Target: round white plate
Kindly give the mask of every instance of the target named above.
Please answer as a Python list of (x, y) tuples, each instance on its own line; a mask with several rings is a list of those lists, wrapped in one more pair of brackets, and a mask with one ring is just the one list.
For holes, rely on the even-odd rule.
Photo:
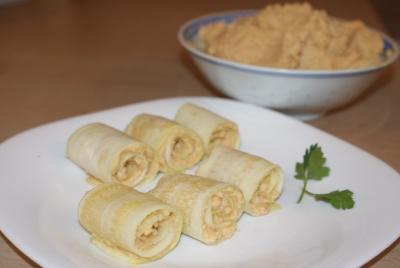
[[(242, 139), (241, 150), (264, 157), (281, 165), (285, 173), (285, 189), (279, 201), (283, 208), (269, 215), (260, 217), (243, 216), (238, 225), (238, 231), (233, 238), (214, 246), (207, 246), (183, 235), (177, 248), (160, 260), (140, 267), (340, 267), (354, 267), (362, 265), (390, 245), (400, 234), (400, 214), (398, 208), (400, 201), (400, 175), (385, 163), (365, 152), (341, 140), (303, 123), (269, 110), (229, 100), (210, 98), (188, 97), (157, 100), (132, 105), (64, 120), (32, 129), (10, 138), (0, 146), (0, 169), (1, 173), (0, 202), (0, 226), (3, 233), (21, 250), (39, 264), (46, 267), (132, 267), (112, 259), (90, 246), (89, 235), (79, 225), (77, 217), (77, 207), (82, 195), (91, 187), (85, 182), (85, 173), (65, 157), (66, 142), (70, 134), (79, 127), (89, 122), (102, 122), (122, 130), (136, 114), (146, 112), (172, 118), (181, 104), (191, 102), (216, 112), (238, 123)], [(322, 192), (348, 188), (353, 191), (356, 202), (354, 209), (344, 211), (335, 209), (328, 204), (314, 201), (307, 196), (301, 204), (296, 204), (302, 182), (293, 178), (295, 163), (302, 160), (303, 153), (308, 146), (317, 142), (321, 145), (326, 156), (332, 174), (321, 182), (309, 182), (309, 191)]]

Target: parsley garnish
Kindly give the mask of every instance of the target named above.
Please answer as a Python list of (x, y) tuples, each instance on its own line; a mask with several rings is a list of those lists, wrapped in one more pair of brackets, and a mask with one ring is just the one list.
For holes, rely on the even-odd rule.
[(349, 190), (345, 189), (347, 190), (339, 191), (340, 190), (333, 191), (329, 193), (323, 194), (315, 194), (308, 191), (306, 191), (306, 195), (307, 194), (314, 197), (316, 201), (324, 201), (329, 203), (333, 206), (338, 209), (350, 209), (354, 207), (353, 192)]
[(297, 201), (297, 204), (301, 202), (305, 194), (313, 196), (315, 200), (320, 201), (324, 201), (330, 203), (334, 207), (338, 209), (349, 209), (354, 207), (353, 193), (349, 190), (345, 190), (341, 191), (338, 190), (323, 194), (317, 194), (307, 191), (307, 184), (310, 179), (319, 181), (328, 176), (329, 176), (330, 171), (329, 167), (325, 166), (326, 160), (322, 151), (321, 147), (317, 144), (312, 144), (306, 151), (303, 157), (303, 163), (297, 163), (295, 168), (296, 172), (295, 178), (303, 180), (303, 184), (302, 191)]

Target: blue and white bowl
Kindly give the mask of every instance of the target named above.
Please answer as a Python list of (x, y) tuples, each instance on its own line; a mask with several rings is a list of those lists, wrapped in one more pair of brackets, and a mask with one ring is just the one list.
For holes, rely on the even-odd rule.
[[(194, 19), (184, 24), (179, 30), (178, 37), (181, 44), (190, 54), (197, 65), (207, 79), (216, 89), (230, 97), (246, 102), (279, 110), (305, 120), (318, 117), (330, 110), (351, 101), (361, 94), (378, 76), (385, 68), (397, 59), (399, 52), (398, 46), (395, 41), (386, 35), (380, 32), (384, 42), (384, 49), (381, 63), (374, 66), (356, 69), (336, 70), (298, 70), (263, 67), (235, 62), (216, 57), (203, 52), (196, 43), (198, 30), (201, 26), (220, 21), (229, 23), (239, 17), (255, 15), (255, 10), (245, 10), (212, 14)], [(386, 53), (389, 49), (392, 53)]]

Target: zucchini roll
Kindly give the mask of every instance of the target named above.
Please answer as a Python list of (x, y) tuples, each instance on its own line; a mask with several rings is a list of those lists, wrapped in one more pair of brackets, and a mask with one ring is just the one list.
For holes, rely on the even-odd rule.
[(154, 153), (151, 147), (141, 142), (135, 140), (121, 132), (109, 126), (99, 123), (93, 123), (84, 126), (75, 131), (69, 138), (67, 148), (67, 157), (92, 176), (103, 182), (116, 182), (131, 186), (135, 186), (140, 184), (155, 177), (159, 170), (159, 166)]
[(183, 225), (183, 220), (181, 212), (175, 208), (162, 202), (151, 195), (139, 192), (130, 187), (116, 183), (106, 183), (98, 186), (87, 192), (80, 202), (79, 209), (79, 222), (91, 235), (91, 242), (111, 256), (119, 258), (132, 263), (141, 263), (151, 261), (160, 258), (165, 255), (175, 247), (179, 241)]
[(175, 119), (177, 122), (194, 130), (202, 139), (207, 153), (211, 152), (215, 145), (220, 144), (233, 148), (238, 148), (240, 144), (240, 138), (237, 124), (208, 110), (189, 103), (182, 105), (176, 114)]
[(265, 215), (278, 206), (275, 202), (281, 193), (283, 185), (283, 173), (280, 167), (260, 157), (256, 156), (220, 145), (217, 145), (208, 158), (201, 163), (197, 170), (196, 174), (200, 176), (204, 176), (225, 182), (232, 183), (239, 187), (242, 191), (246, 200), (245, 212), (255, 216)]
[(128, 135), (132, 137), (148, 144), (155, 150), (160, 165), (160, 169), (165, 172), (180, 172), (191, 167), (201, 160), (204, 154), (204, 151), (200, 137), (192, 130), (164, 117), (147, 114), (140, 114), (134, 118), (125, 131)]
[(183, 174), (176, 174), (174, 175), (166, 175), (162, 177), (155, 188), (148, 193), (150, 193), (161, 200), (182, 210), (184, 214), (184, 224), (183, 233), (196, 239), (206, 244), (215, 244), (232, 236), (236, 229), (236, 223), (242, 214), (244, 207), (244, 198), (242, 193), (239, 188), (232, 184), (223, 183), (211, 179), (195, 176)]

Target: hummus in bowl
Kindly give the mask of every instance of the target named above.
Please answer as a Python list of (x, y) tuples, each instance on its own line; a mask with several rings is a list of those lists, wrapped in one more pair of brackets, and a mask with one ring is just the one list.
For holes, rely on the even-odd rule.
[(296, 3), (282, 5), (278, 4), (270, 5), (250, 16), (238, 18), (230, 23), (220, 21), (202, 26), (198, 33), (198, 42), (202, 50), (211, 55), (225, 59), (242, 63), (275, 68), (327, 70), (348, 69), (372, 66), (380, 63), (380, 55), (384, 45), (380, 34), (370, 29), (361, 21), (357, 20), (351, 21), (339, 20), (329, 16), (326, 11), (314, 9), (307, 3), (300, 4)]
[[(261, 64), (251, 63), (219, 56), (212, 54), (217, 52), (208, 52), (207, 44), (201, 34), (201, 30), (214, 24), (222, 23), (228, 26), (240, 20), (256, 17), (257, 11), (253, 10), (242, 10), (211, 14), (194, 19), (184, 24), (179, 30), (178, 37), (181, 44), (188, 52), (207, 80), (218, 90), (226, 95), (236, 99), (266, 107), (272, 108), (298, 117), (302, 119), (309, 119), (317, 117), (332, 109), (342, 105), (352, 100), (361, 94), (377, 77), (385, 68), (396, 60), (399, 54), (396, 42), (386, 35), (377, 31), (366, 28), (373, 33), (373, 40), (378, 36), (378, 42), (371, 46), (376, 50), (380, 50), (368, 64), (361, 64), (361, 59), (356, 67), (317, 67), (302, 68), (285, 66), (278, 64)], [(240, 40), (232, 39), (232, 47)], [(277, 45), (278, 52), (284, 50)], [(285, 62), (285, 57), (281, 57), (281, 62)], [(249, 49), (245, 54), (254, 52)], [(324, 63), (315, 63), (319, 65), (327, 65)], [(310, 61), (316, 57), (309, 57)], [(300, 66), (305, 66), (304, 61)], [(275, 52), (270, 57), (274, 57)]]

